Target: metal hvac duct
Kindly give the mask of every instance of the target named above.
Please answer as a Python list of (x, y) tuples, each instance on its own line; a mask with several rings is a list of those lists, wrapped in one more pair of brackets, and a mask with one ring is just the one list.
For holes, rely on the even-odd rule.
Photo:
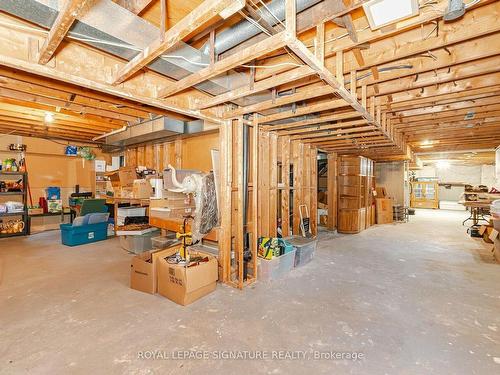
[(126, 146), (134, 144), (142, 143), (153, 140), (183, 134), (191, 134), (203, 131), (203, 120), (187, 121), (179, 120), (164, 116), (151, 120), (145, 121), (136, 125), (130, 126), (123, 131), (116, 134), (111, 134), (106, 137), (106, 145), (122, 146)]
[[(233, 48), (239, 44), (263, 32), (257, 26), (246, 20), (244, 20), (225, 30), (217, 34), (214, 46), (216, 54), (221, 54)], [(285, 19), (285, 0), (275, 0), (268, 4), (259, 8), (258, 12), (266, 22), (274, 26)], [(296, 0), (297, 14), (312, 6), (322, 2), (322, 0)], [(208, 55), (209, 49), (210, 47), (208, 42), (202, 48), (203, 54)], [(259, 1), (255, 0), (256, 5)]]

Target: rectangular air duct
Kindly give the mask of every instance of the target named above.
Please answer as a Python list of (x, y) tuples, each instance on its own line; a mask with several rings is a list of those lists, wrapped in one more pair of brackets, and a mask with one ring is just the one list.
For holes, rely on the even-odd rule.
[(128, 127), (125, 131), (106, 137), (106, 144), (116, 146), (126, 146), (134, 144), (142, 143), (158, 139), (184, 134), (190, 134), (199, 132), (203, 130), (203, 120), (184, 121), (167, 117), (160, 117), (155, 119), (143, 122), (139, 124)]

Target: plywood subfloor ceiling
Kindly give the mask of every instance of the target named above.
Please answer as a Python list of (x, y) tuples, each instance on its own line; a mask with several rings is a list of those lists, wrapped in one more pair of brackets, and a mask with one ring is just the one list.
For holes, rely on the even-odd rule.
[[(264, 20), (265, 9), (261, 1), (187, 0), (114, 0), (115, 5), (127, 8), (133, 17), (140, 17), (159, 28), (159, 37), (130, 62), (68, 38), (68, 30), (81, 13), (93, 6), (93, 1), (72, 0), (66, 2), (49, 32), (11, 15), (0, 12), (0, 38), (10, 41), (0, 53), (0, 131), (83, 140), (89, 140), (104, 133), (157, 115), (168, 114), (191, 118), (201, 118), (218, 123), (242, 116), (259, 123), (262, 128), (312, 145), (327, 152), (363, 154), (378, 160), (393, 160), (411, 158), (413, 152), (450, 151), (494, 148), (500, 144), (500, 77), (498, 59), (500, 52), (500, 1), (482, 0), (467, 8), (464, 16), (452, 22), (442, 20), (449, 1), (421, 1), (419, 15), (376, 30), (371, 30), (361, 7), (363, 1), (323, 1), (300, 13), (296, 12), (294, 0), (286, 0), (286, 19), (274, 26)], [(174, 49), (181, 40), (197, 48), (208, 44), (208, 63), (178, 81), (154, 72), (147, 66), (160, 56)], [(252, 22), (264, 32), (221, 53), (216, 52), (217, 36), (241, 21)], [(213, 95), (193, 87), (225, 76), (229, 80), (235, 73), (241, 78), (228, 91)], [(44, 119), (49, 110), (56, 120), (49, 124)]]

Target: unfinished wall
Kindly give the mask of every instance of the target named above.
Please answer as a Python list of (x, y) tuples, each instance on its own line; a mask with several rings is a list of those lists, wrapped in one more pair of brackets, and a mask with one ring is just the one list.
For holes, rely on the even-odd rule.
[(212, 170), (211, 150), (219, 148), (219, 136), (218, 131), (211, 131), (193, 136), (157, 143), (151, 143), (144, 145), (128, 147), (124, 152), (126, 165), (133, 166), (144, 166), (155, 169), (160, 172), (164, 170), (170, 164), (177, 168), (199, 170), (203, 172), (208, 172)]
[(375, 165), (376, 187), (385, 187), (389, 197), (393, 198), (395, 203), (408, 206), (409, 204), (409, 190), (407, 178), (405, 170), (405, 166), (404, 162), (389, 162), (385, 163), (376, 163)]
[[(45, 196), (45, 189), (49, 186), (60, 186), (63, 204), (67, 205), (69, 195), (74, 192), (74, 186), (78, 184), (81, 191), (92, 191), (94, 184), (94, 163), (91, 161), (86, 161), (79, 157), (72, 157), (64, 155), (66, 142), (45, 140), (45, 139), (7, 135), (0, 135), (0, 159), (13, 158), (19, 159), (19, 153), (8, 151), (8, 146), (13, 143), (27, 144), (26, 160), (33, 203), (38, 203), (38, 197)], [(93, 150), (98, 156), (98, 158), (104, 158), (98, 149)]]

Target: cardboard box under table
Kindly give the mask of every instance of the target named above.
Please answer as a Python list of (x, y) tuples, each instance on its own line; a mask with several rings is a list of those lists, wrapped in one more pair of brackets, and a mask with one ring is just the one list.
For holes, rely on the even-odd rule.
[(162, 256), (158, 261), (157, 269), (158, 273), (158, 293), (163, 296), (181, 305), (187, 305), (212, 292), (216, 289), (216, 285), (218, 278), (218, 263), (216, 258), (208, 254), (191, 251), (190, 254), (191, 258), (199, 256), (202, 257), (208, 257), (208, 262), (201, 262), (196, 265), (188, 267), (181, 264), (171, 264)]

